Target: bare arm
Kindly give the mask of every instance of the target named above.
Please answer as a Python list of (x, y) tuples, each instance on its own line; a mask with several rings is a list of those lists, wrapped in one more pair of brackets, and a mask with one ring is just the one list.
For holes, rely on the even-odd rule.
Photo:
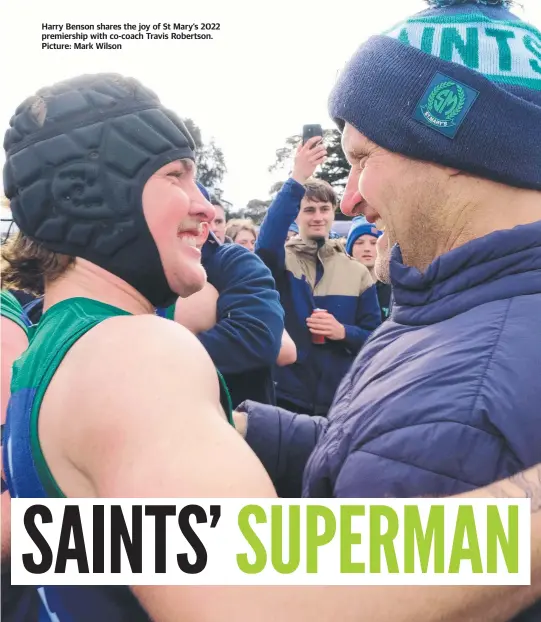
[[(218, 404), (218, 385), (212, 364), (196, 339), (174, 323), (147, 316), (138, 318), (116, 318), (105, 322), (90, 333), (85, 347), (79, 347), (70, 364), (73, 375), (80, 378), (80, 365), (86, 365), (85, 377), (79, 388), (80, 414), (65, 438), (68, 457), (82, 473), (86, 473), (95, 495), (105, 497), (270, 497), (275, 494), (261, 466), (241, 438), (226, 422)], [(540, 592), (539, 579), (533, 588), (433, 587), (347, 587), (311, 588), (289, 587), (136, 587), (133, 591), (156, 622), (220, 622), (228, 616), (238, 622), (329, 622), (339, 619), (344, 622), (416, 622), (503, 621), (531, 603)], [(541, 555), (541, 515), (536, 513), (533, 533), (534, 557)], [(502, 496), (499, 484), (479, 492), (482, 496)], [(526, 494), (517, 482), (509, 482), (516, 497)], [(126, 341), (137, 345), (129, 353), (121, 354)], [(534, 572), (538, 579), (539, 560), (534, 558)], [(95, 386), (111, 387), (110, 391), (96, 392)], [(79, 492), (75, 486), (67, 493), (74, 496)]]
[(198, 334), (205, 331), (209, 330), (215, 326), (217, 319), (217, 311), (218, 291), (208, 282), (202, 290), (186, 298), (178, 298), (175, 308), (175, 321), (184, 326), (194, 334)]
[(297, 357), (297, 351), (296, 346), (292, 339), (289, 335), (285, 328), (283, 333), (282, 338), (281, 348), (277, 360), (277, 366), (286, 366), (292, 364), (296, 361)]

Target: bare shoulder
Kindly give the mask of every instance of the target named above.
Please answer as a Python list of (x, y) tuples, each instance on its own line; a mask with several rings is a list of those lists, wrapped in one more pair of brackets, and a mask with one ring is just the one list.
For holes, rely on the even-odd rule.
[(108, 319), (90, 331), (80, 341), (80, 356), (89, 357), (88, 361), (107, 368), (120, 364), (136, 372), (142, 361), (152, 359), (157, 368), (182, 365), (189, 361), (190, 365), (201, 363), (211, 363), (207, 353), (190, 331), (178, 324), (153, 315), (140, 315), (138, 316), (121, 316)]
[(156, 394), (172, 399), (174, 395), (180, 403), (189, 401), (195, 387), (202, 387), (204, 397), (219, 405), (219, 388), (216, 371), (210, 357), (195, 336), (177, 323), (152, 315), (114, 317), (104, 321), (84, 335), (69, 352), (59, 371), (64, 386), (77, 387), (75, 399), (85, 408), (89, 405), (97, 413), (105, 403), (119, 412), (125, 411), (124, 405), (133, 401), (132, 407), (156, 399)]

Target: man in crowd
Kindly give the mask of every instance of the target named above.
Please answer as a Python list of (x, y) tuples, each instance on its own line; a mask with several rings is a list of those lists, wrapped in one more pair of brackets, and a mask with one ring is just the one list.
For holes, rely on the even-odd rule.
[[(541, 427), (538, 416), (541, 399), (541, 160), (541, 33), (511, 14), (501, 1), (491, 5), (469, 2), (431, 9), (410, 18), (385, 35), (373, 37), (360, 47), (342, 74), (330, 98), (330, 112), (343, 133), (342, 146), (352, 167), (341, 207), (348, 216), (363, 214), (369, 222), (383, 221), (385, 232), (380, 239), (376, 275), (392, 282), (394, 303), (391, 315), (365, 347), (339, 389), (328, 420), (316, 420), (273, 409), (255, 409), (248, 416), (247, 440), (267, 467), (279, 492), (286, 483), (291, 496), (303, 495), (317, 497), (407, 497), (448, 495), (472, 489), (515, 473), (541, 460)], [(465, 54), (460, 32), (467, 23), (471, 53)], [(510, 57), (495, 41), (514, 41)], [(527, 619), (538, 620), (541, 613), (536, 608)], [(287, 482), (279, 466), (288, 464)], [(295, 478), (291, 472), (293, 463), (300, 470)], [(495, 132), (492, 119), (502, 119)]]
[(211, 230), (214, 234), (220, 243), (230, 243), (231, 241), (226, 235), (226, 217), (225, 210), (221, 202), (216, 197), (212, 197), (211, 202), (215, 210), (215, 215), (211, 222)]
[(375, 274), (375, 266), (377, 254), (377, 244), (378, 238), (384, 233), (377, 228), (376, 224), (369, 224), (363, 216), (358, 216), (353, 219), (351, 227), (348, 233), (346, 244), (346, 251), (353, 258), (367, 267), (376, 285), (379, 305), (381, 310), (382, 318), (382, 322), (389, 316), (391, 300), (391, 286), (387, 283), (378, 280)]
[[(375, 287), (367, 269), (347, 256), (340, 240), (329, 239), (338, 198), (330, 185), (323, 181), (311, 178), (317, 166), (325, 160), (326, 148), (319, 144), (321, 137), (314, 137), (298, 149), (292, 175), (278, 193), (265, 216), (256, 245), (256, 251), (270, 268), (274, 276), (285, 312), (287, 330), (297, 347), (297, 360), (295, 364), (276, 370), (278, 404), (289, 410), (323, 416), (328, 412), (337, 387), (369, 335), (381, 322)], [(296, 220), (300, 235), (286, 242), (291, 225)]]

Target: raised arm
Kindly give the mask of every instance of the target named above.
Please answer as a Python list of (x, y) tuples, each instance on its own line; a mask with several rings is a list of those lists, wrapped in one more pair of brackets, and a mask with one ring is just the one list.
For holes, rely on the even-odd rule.
[(326, 151), (324, 145), (316, 146), (322, 137), (313, 137), (304, 145), (299, 146), (296, 153), (293, 172), (276, 196), (269, 208), (261, 226), (255, 250), (276, 276), (276, 272), (284, 271), (285, 265), (285, 251), (284, 246), (287, 239), (289, 228), (296, 218), (305, 192), (304, 184), (313, 173), (317, 167), (325, 161)]

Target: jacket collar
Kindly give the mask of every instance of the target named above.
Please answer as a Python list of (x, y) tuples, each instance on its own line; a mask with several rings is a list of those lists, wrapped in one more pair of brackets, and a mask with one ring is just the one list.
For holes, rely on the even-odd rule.
[(482, 304), (517, 296), (541, 293), (541, 221), (532, 224), (518, 226), (510, 230), (498, 231), (463, 245), (439, 257), (422, 273), (417, 269), (404, 265), (400, 249), (397, 245), (392, 249), (390, 271), (395, 303), (393, 319), (404, 324), (428, 324), (444, 320)]
[(316, 254), (322, 260), (337, 254), (346, 254), (344, 245), (339, 239), (326, 239), (324, 243), (322, 244), (314, 240), (307, 240), (305, 241), (299, 237), (294, 237), (286, 243), (286, 248), (294, 250), (296, 254), (303, 255), (307, 257), (315, 258)]

